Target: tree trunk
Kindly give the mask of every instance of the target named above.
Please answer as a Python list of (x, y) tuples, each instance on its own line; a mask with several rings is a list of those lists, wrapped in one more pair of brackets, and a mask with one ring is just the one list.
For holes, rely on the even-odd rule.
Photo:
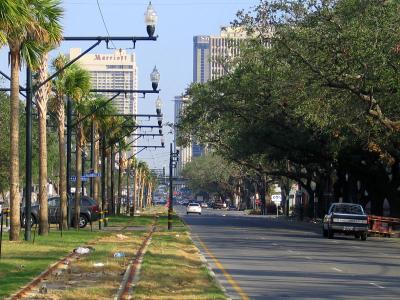
[(68, 229), (67, 199), (66, 186), (66, 162), (65, 147), (64, 124), (65, 120), (64, 99), (60, 98), (57, 103), (58, 107), (57, 111), (58, 123), (59, 152), (59, 184), (60, 206), (60, 212), (61, 210), (60, 219), (60, 227), (62, 226), (63, 229)]
[(82, 141), (83, 137), (82, 128), (82, 124), (77, 125), (76, 147), (76, 178), (75, 199), (75, 211), (74, 224), (76, 229), (79, 229), (80, 207), (80, 195), (82, 183), (81, 179), (82, 165)]
[(111, 214), (112, 210), (111, 201), (112, 201), (112, 197), (111, 190), (112, 192), (111, 185), (111, 150), (107, 150), (107, 206), (108, 214)]
[(140, 207), (142, 210), (144, 206), (143, 204), (143, 200), (145, 185), (145, 177), (143, 173), (142, 176), (141, 188), (140, 199)]
[[(96, 141), (94, 145), (94, 170), (93, 168), (94, 173), (98, 173), (99, 167), (98, 169), (99, 155), (100, 157), (99, 152), (100, 150), (97, 131), (97, 124), (98, 123), (94, 122), (93, 125), (94, 126), (95, 138)], [(95, 177), (94, 179), (93, 192), (93, 196), (96, 202), (100, 207), (101, 205), (101, 200), (99, 195), (100, 177)], [(101, 174), (102, 176), (105, 174)]]
[(137, 169), (135, 166), (134, 172), (133, 185), (132, 198), (133, 196), (132, 205), (133, 203), (132, 212), (133, 210), (132, 216), (134, 216), (136, 208), (136, 202), (137, 196), (136, 198), (137, 190)]
[(123, 163), (122, 152), (120, 148), (119, 153), (119, 160), (118, 179), (118, 183), (117, 208), (117, 215), (120, 215), (121, 211), (121, 206), (122, 188), (122, 179)]
[(19, 71), (20, 67), (19, 44), (16, 50), (11, 50), (11, 76), (10, 115), (10, 171), (9, 175), (10, 189), (10, 200), (11, 218), (9, 238), (11, 241), (15, 241), (19, 240), (19, 235), (21, 226), (20, 221), (20, 205), (19, 182), (19, 104)]
[(129, 164), (126, 171), (127, 183), (126, 187), (127, 191), (127, 202), (126, 215), (130, 216), (130, 183), (129, 179), (131, 178), (129, 178), (130, 172), (130, 168)]
[[(47, 182), (47, 131), (46, 127), (47, 119), (47, 106), (49, 94), (49, 85), (45, 83), (37, 92), (37, 101), (39, 125), (38, 130), (39, 128), (39, 203), (40, 207), (39, 214), (39, 235), (48, 235), (49, 228), (48, 217), (48, 205)], [(45, 81), (47, 77), (48, 55), (44, 55), (40, 64), (38, 81), (41, 82)]]

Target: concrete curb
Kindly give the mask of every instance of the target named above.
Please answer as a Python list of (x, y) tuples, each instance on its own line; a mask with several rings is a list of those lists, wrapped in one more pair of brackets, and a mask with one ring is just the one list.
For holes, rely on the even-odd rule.
[[(188, 234), (189, 238), (195, 246), (198, 252), (200, 259), (205, 267), (206, 267), (210, 275), (215, 281), (217, 285), (223, 292), (227, 300), (232, 300), (226, 289), (221, 283), (217, 277), (210, 264), (203, 254), (200, 250), (197, 244), (193, 239), (191, 231), (189, 229)], [(186, 222), (181, 216), (178, 216), (181, 221), (184, 225), (190, 229), (190, 227)]]

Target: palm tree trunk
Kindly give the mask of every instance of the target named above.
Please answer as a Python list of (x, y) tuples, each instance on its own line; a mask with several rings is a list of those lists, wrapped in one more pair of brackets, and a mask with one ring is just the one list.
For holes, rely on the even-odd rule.
[(127, 191), (127, 202), (126, 215), (130, 216), (130, 184), (129, 180), (130, 170), (130, 166), (129, 164), (126, 170), (127, 183), (126, 187)]
[(14, 241), (19, 240), (20, 226), (21, 228), (20, 219), (20, 205), (19, 182), (19, 104), (19, 71), (20, 67), (19, 44), (17, 49), (11, 49), (11, 76), (10, 115), (10, 172), (9, 176), (10, 188), (10, 198), (11, 218), (9, 240)]
[(77, 128), (76, 147), (76, 178), (75, 199), (75, 211), (74, 224), (76, 229), (79, 229), (80, 205), (80, 195), (82, 183), (81, 179), (82, 165), (82, 140), (83, 136), (82, 129), (82, 124), (79, 124)]
[[(95, 122), (93, 123), (95, 135), (95, 140), (97, 140), (94, 145), (94, 169), (94, 173), (98, 173), (98, 171), (99, 153), (100, 149), (99, 144), (97, 130), (97, 123)], [(93, 188), (94, 188), (93, 192), (93, 196), (97, 204), (100, 206), (101, 202), (99, 195), (100, 177), (95, 177), (94, 179), (94, 183)], [(103, 173), (102, 176), (104, 175)]]
[[(40, 206), (39, 215), (39, 235), (48, 235), (49, 228), (48, 217), (48, 205), (47, 182), (47, 131), (46, 127), (47, 115), (47, 105), (49, 93), (49, 85), (47, 84), (39, 88), (37, 95), (37, 100), (39, 123), (39, 196), (39, 202)], [(44, 55), (42, 58), (39, 70), (39, 77), (38, 81), (41, 82), (45, 81), (47, 76), (47, 65), (48, 55)]]
[(67, 210), (67, 205), (66, 182), (66, 164), (65, 145), (64, 126), (65, 114), (63, 98), (58, 100), (57, 118), (58, 116), (58, 127), (59, 149), (59, 184), (60, 206), (60, 212), (61, 210), (60, 219), (60, 228), (62, 225), (62, 229), (68, 229)]
[(143, 209), (143, 198), (145, 186), (145, 174), (142, 174), (141, 192), (140, 195), (140, 208)]
[(117, 202), (117, 215), (120, 215), (121, 211), (121, 206), (122, 188), (122, 180), (123, 162), (122, 151), (120, 148), (119, 153), (119, 162), (118, 177), (118, 183)]
[(134, 216), (136, 208), (136, 202), (137, 196), (136, 198), (137, 188), (137, 180), (138, 174), (136, 166), (135, 165), (134, 173), (133, 184), (132, 199), (133, 197), (132, 204), (133, 204), (132, 211), (132, 216)]

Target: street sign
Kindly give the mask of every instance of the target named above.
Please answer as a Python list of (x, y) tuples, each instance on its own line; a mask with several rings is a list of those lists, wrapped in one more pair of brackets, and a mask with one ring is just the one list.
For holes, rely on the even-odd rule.
[(279, 194), (275, 194), (271, 196), (272, 201), (276, 204), (279, 205), (280, 205), (280, 204), (282, 200), (282, 196)]
[(92, 178), (95, 177), (101, 177), (101, 173), (87, 173), (83, 175), (85, 176), (84, 177)]
[[(81, 181), (82, 181), (84, 182), (89, 180), (89, 177), (85, 176), (81, 176)], [(76, 176), (71, 176), (70, 179), (70, 181), (75, 182), (76, 182)]]

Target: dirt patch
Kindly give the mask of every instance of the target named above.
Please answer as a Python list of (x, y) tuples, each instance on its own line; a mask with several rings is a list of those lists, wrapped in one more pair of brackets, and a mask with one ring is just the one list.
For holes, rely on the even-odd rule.
[(117, 291), (129, 261), (136, 253), (142, 242), (145, 237), (146, 232), (133, 231), (135, 232), (124, 231), (123, 234), (115, 232), (99, 239), (93, 246), (94, 249), (87, 254), (80, 255), (76, 254), (62, 264), (39, 284), (37, 288), (33, 290), (22, 299), (108, 299), (113, 298)]

